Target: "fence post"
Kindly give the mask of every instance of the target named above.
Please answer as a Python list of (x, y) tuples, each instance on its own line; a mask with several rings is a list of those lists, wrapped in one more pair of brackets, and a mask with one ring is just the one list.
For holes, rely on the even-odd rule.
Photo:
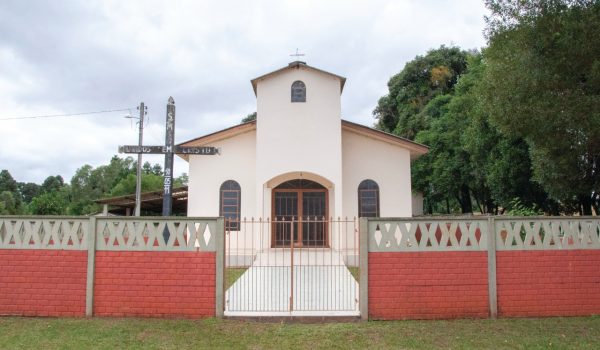
[(489, 306), (490, 316), (493, 320), (497, 318), (497, 290), (496, 267), (496, 242), (495, 219), (491, 215), (488, 219), (488, 237), (487, 241), (488, 247), (488, 292)]
[(225, 260), (225, 253), (224, 249), (225, 235), (224, 218), (220, 216), (216, 221), (215, 251), (216, 255), (215, 286), (215, 313), (216, 317), (221, 318), (224, 316), (224, 274), (225, 270), (224, 266)]
[(359, 221), (359, 283), (359, 304), (361, 320), (368, 320), (368, 282), (369, 278), (368, 273), (368, 259), (369, 251), (368, 244), (369, 240), (368, 233), (368, 218), (360, 218)]
[(93, 303), (94, 283), (95, 261), (96, 239), (96, 217), (92, 216), (89, 219), (87, 243), (88, 255), (86, 281), (86, 317), (90, 317), (93, 316)]

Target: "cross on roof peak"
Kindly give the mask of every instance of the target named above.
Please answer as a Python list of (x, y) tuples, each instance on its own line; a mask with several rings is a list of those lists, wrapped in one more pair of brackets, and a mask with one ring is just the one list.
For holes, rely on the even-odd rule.
[(297, 48), (295, 53), (294, 54), (290, 54), (291, 57), (297, 57), (295, 58), (301, 57), (306, 55), (302, 53), (299, 53), (299, 49)]

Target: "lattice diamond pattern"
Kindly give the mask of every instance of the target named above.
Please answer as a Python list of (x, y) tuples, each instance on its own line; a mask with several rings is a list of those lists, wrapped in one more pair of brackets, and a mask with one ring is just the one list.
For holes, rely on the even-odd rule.
[(497, 219), (495, 224), (497, 236), (497, 248), (501, 250), (571, 249), (579, 249), (600, 248), (600, 220), (592, 219), (574, 219), (570, 218), (560, 219), (536, 219), (527, 220), (523, 219)]
[(42, 219), (38, 218), (24, 219), (7, 218), (5, 219), (0, 219), (0, 248), (29, 249), (62, 249), (81, 250), (86, 249), (87, 245), (88, 225), (88, 219)]
[(378, 251), (424, 251), (469, 250), (487, 250), (487, 220), (457, 221), (447, 220), (416, 221), (401, 220), (387, 221), (369, 220), (369, 226), (374, 228), (372, 242)]

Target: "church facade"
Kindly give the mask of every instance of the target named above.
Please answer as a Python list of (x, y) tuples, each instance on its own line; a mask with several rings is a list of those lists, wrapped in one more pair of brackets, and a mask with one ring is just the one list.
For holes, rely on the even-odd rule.
[[(261, 76), (251, 81), (257, 100), (257, 119), (182, 143), (181, 146), (214, 146), (220, 148), (220, 155), (211, 157), (188, 155), (184, 156), (189, 164), (188, 216), (223, 216), (232, 220), (267, 218), (274, 220), (308, 220), (328, 218), (369, 216), (376, 217), (411, 217), (417, 208), (413, 208), (410, 162), (428, 151), (426, 146), (377, 130), (341, 119), (341, 98), (346, 78), (310, 66), (303, 62), (296, 61), (283, 68)], [(234, 231), (238, 229), (234, 223), (230, 228)]]

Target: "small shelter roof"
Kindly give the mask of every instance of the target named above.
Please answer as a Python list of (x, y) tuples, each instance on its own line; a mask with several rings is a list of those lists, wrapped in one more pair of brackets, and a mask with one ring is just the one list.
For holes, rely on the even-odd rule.
[[(108, 205), (114, 208), (109, 212), (125, 215), (129, 212), (132, 213), (135, 207), (135, 194), (125, 195), (95, 200), (95, 203)], [(157, 190), (159, 191), (143, 192), (141, 195), (141, 209), (143, 212), (162, 213), (162, 205), (164, 194), (164, 190)], [(187, 215), (187, 205), (188, 187), (185, 186), (177, 187), (172, 189), (172, 211), (174, 215)]]

